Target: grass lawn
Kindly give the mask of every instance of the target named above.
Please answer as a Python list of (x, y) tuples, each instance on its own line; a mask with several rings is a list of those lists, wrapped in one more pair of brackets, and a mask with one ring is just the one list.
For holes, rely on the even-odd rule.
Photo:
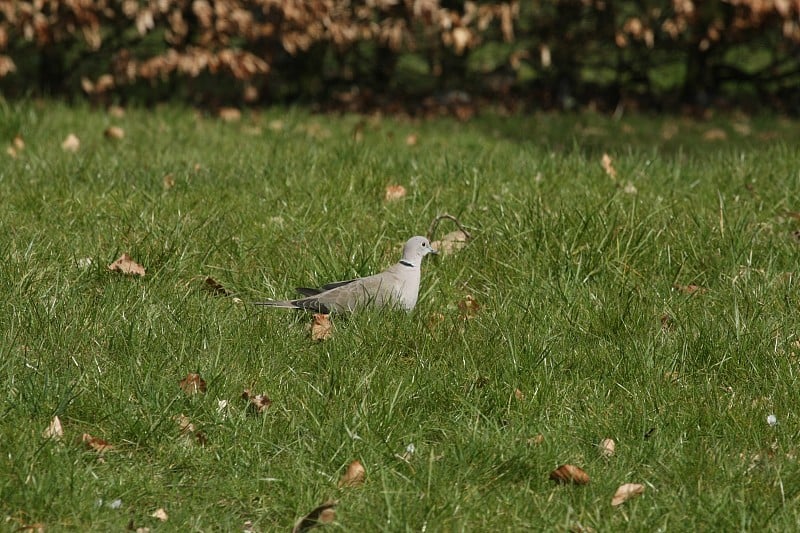
[[(800, 124), (773, 117), (717, 117), (701, 123), (678, 118), (579, 115), (483, 116), (470, 123), (310, 115), (299, 110), (272, 110), (228, 122), (175, 107), (128, 111), (122, 116), (52, 103), (0, 104), (0, 392), (0, 531), (40, 524), (45, 530), (288, 531), (299, 517), (329, 499), (339, 500), (332, 531), (731, 531), (796, 530), (800, 525), (800, 353), (798, 263), (800, 256)], [(320, 343), (308, 338), (309, 314), (250, 306), (203, 289), (209, 275), (243, 301), (293, 297), (293, 288), (375, 273), (398, 260), (399, 246), (443, 211), (458, 216), (475, 238), (457, 254), (425, 259), (419, 305), (411, 314), (370, 312), (334, 319), (333, 337)], [(588, 485), (556, 485), (547, 475), (561, 464), (578, 465), (591, 477)], [(147, 269), (145, 277), (127, 276), (106, 268), (125, 251)], [(355, 459), (367, 470), (364, 485), (339, 489), (336, 482)], [(610, 498), (621, 483), (642, 483), (643, 495), (614, 508)], [(256, 414), (241, 397), (244, 389), (268, 395), (273, 404)], [(203, 376), (206, 393), (186, 395), (179, 383), (192, 372)], [(54, 415), (64, 424), (61, 439), (42, 437)], [(407, 197), (387, 203), (385, 187), (405, 185)], [(598, 444), (607, 437), (616, 441), (616, 455), (603, 458)], [(60, 146), (71, 132), (81, 140), (76, 153)], [(102, 132), (111, 125), (124, 129), (124, 139), (107, 139)], [(469, 294), (480, 307), (467, 315), (458, 305)], [(5, 152), (19, 133), (26, 144), (13, 157)], [(604, 152), (611, 156), (615, 179), (600, 164)], [(434, 239), (456, 228), (443, 221)], [(161, 507), (167, 521), (150, 516)]]

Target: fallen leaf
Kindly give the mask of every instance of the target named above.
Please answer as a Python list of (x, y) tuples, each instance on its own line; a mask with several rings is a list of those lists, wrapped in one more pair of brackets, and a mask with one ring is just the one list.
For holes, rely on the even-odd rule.
[(48, 439), (52, 439), (56, 440), (60, 439), (63, 435), (63, 428), (60, 420), (58, 416), (54, 416), (47, 428), (42, 433), (43, 438)]
[(616, 169), (614, 167), (612, 158), (606, 153), (604, 153), (601, 159), (601, 164), (603, 168), (607, 175), (611, 177), (612, 179), (616, 179), (617, 175)]
[(241, 120), (241, 112), (239, 109), (230, 107), (224, 107), (219, 110), (218, 114), (219, 118), (226, 122), (236, 122)]
[(385, 192), (385, 201), (389, 202), (398, 200), (403, 198), (406, 196), (407, 192), (404, 186), (400, 185), (387, 185)]
[(719, 128), (713, 128), (708, 130), (703, 134), (703, 138), (708, 141), (718, 141), (727, 139), (727, 133), (723, 130)]
[(673, 331), (675, 327), (673, 317), (665, 312), (660, 318), (661, 327), (663, 332), (669, 332)]
[(110, 107), (109, 106), (108, 112), (112, 117), (119, 118), (123, 118), (125, 115), (125, 109), (119, 106), (115, 105)]
[(615, 455), (615, 441), (610, 438), (605, 438), (600, 442), (599, 447), (599, 452), (602, 457), (609, 458)]
[(258, 414), (262, 413), (272, 404), (272, 400), (267, 395), (261, 394), (252, 394), (249, 389), (245, 389), (241, 396), (244, 400), (248, 401), (248, 409), (251, 413)]
[(611, 501), (611, 506), (618, 506), (627, 501), (642, 494), (646, 488), (641, 484), (627, 483), (620, 486), (616, 491)]
[(71, 133), (63, 141), (61, 146), (63, 150), (68, 151), (73, 153), (77, 152), (80, 148), (80, 140), (75, 134)]
[(91, 450), (100, 454), (113, 450), (115, 447), (103, 439), (95, 437), (92, 437), (89, 433), (84, 433), (81, 437), (81, 441), (85, 444), (87, 448)]
[(437, 312), (432, 312), (428, 317), (427, 324), (428, 330), (434, 330), (445, 320), (445, 316), (442, 314)]
[(313, 316), (311, 326), (310, 324), (311, 337), (313, 341), (323, 341), (329, 339), (332, 335), (332, 324), (330, 320), (330, 316), (328, 314), (316, 313)]
[(442, 237), (442, 239), (431, 243), (431, 246), (439, 252), (442, 256), (449, 255), (465, 247), (469, 239), (466, 233), (460, 230), (457, 230), (449, 233)]
[(472, 295), (469, 294), (464, 297), (464, 299), (458, 302), (458, 308), (462, 317), (466, 319), (474, 318), (477, 314), (480, 309), (480, 306), (477, 301)]
[(560, 466), (549, 474), (549, 478), (554, 481), (564, 484), (571, 483), (582, 485), (589, 484), (590, 479), (587, 473), (577, 466), (566, 464)]
[(133, 260), (127, 253), (123, 253), (117, 260), (108, 266), (108, 270), (130, 275), (136, 275), (143, 276), (145, 275), (145, 271), (144, 267)]
[(174, 177), (175, 176), (171, 173), (167, 173), (163, 178), (163, 189), (168, 190), (174, 187), (176, 183)]
[(104, 130), (104, 136), (109, 139), (117, 140), (121, 140), (125, 137), (125, 133), (123, 129), (117, 126), (110, 126)]
[(347, 469), (340, 479), (338, 483), (339, 488), (360, 486), (364, 483), (366, 472), (362, 464), (358, 459), (349, 464)]
[(297, 520), (293, 528), (291, 533), (301, 533), (306, 531), (319, 525), (330, 523), (335, 520), (335, 512), (334, 507), (339, 503), (333, 499), (315, 508), (306, 515)]
[(523, 401), (525, 398), (525, 396), (523, 392), (518, 388), (517, 387), (514, 391), (514, 395), (517, 400), (519, 401)]
[(168, 515), (165, 510), (164, 508), (158, 508), (158, 509), (154, 511), (151, 515), (153, 517), (163, 522), (168, 520)]
[(538, 434), (533, 437), (528, 438), (525, 442), (529, 445), (540, 445), (544, 442), (544, 438), (543, 434)]
[(45, 533), (45, 527), (44, 523), (36, 523), (23, 525), (17, 528), (16, 531), (25, 531), (37, 533)]
[(221, 283), (211, 277), (206, 277), (204, 283), (204, 287), (215, 295), (228, 297), (232, 295)]
[(638, 189), (636, 187), (632, 182), (628, 182), (623, 188), (624, 193), (633, 195), (638, 193)]
[(191, 396), (200, 393), (205, 393), (207, 388), (206, 383), (198, 373), (189, 373), (186, 377), (180, 381), (180, 387), (186, 395)]
[(684, 285), (674, 284), (673, 288), (685, 294), (691, 295), (696, 293), (701, 294), (707, 293), (708, 289), (694, 284)]
[(416, 146), (418, 143), (418, 135), (415, 133), (411, 133), (406, 137), (405, 141), (407, 146)]

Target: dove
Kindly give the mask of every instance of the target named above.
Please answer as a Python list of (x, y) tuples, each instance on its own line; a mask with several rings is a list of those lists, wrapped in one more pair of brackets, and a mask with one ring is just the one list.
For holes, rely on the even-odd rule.
[(255, 305), (310, 310), (321, 313), (339, 313), (356, 311), (365, 307), (381, 308), (386, 306), (399, 308), (409, 311), (415, 307), (418, 297), (421, 273), (420, 265), (423, 258), (429, 254), (438, 254), (437, 250), (433, 249), (428, 239), (421, 236), (414, 236), (405, 243), (401, 259), (397, 263), (380, 273), (371, 276), (326, 284), (319, 288), (297, 288), (296, 290), (305, 297), (293, 300), (254, 302)]

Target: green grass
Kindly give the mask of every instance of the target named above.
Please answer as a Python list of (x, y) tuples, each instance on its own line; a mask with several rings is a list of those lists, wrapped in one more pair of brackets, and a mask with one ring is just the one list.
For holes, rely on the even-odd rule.
[[(296, 519), (330, 497), (340, 500), (334, 531), (483, 531), (566, 530), (579, 524), (601, 530), (796, 530), (800, 525), (798, 284), (799, 222), (789, 214), (800, 210), (800, 124), (773, 117), (720, 117), (707, 122), (634, 116), (616, 121), (595, 115), (484, 116), (468, 124), (354, 117), (314, 116), (298, 110), (272, 110), (230, 124), (175, 107), (128, 111), (122, 119), (89, 109), (34, 102), (0, 105), (0, 290), (0, 494), (1, 530), (39, 522), (50, 531), (148, 527), (160, 531), (238, 531), (248, 519), (260, 531), (289, 530)], [(398, 246), (443, 211), (456, 214), (476, 236), (461, 253), (425, 261), (420, 303), (412, 314), (372, 313), (336, 319), (333, 339), (311, 343), (305, 314), (240, 305), (202, 290), (202, 279), (211, 275), (244, 301), (292, 296), (292, 288), (375, 272), (397, 260)], [(582, 466), (592, 479), (585, 487), (554, 486), (547, 474), (562, 462)], [(124, 251), (148, 268), (141, 280), (108, 272), (105, 268)], [(355, 458), (363, 462), (368, 475), (362, 488), (337, 489), (337, 480)], [(609, 504), (616, 487), (627, 481), (646, 484), (644, 495), (615, 509)], [(264, 415), (250, 415), (240, 396), (244, 388), (268, 394), (274, 402)], [(187, 443), (173, 418), (183, 413), (207, 436), (205, 445)], [(186, 397), (178, 384), (191, 371), (207, 380), (207, 394)], [(77, 442), (86, 432), (115, 446), (102, 457)], [(482, 306), (475, 317), (464, 321), (456, 305), (470, 293)], [(384, 187), (395, 182), (408, 187), (404, 201), (384, 203)], [(41, 437), (54, 414), (65, 424), (61, 442)], [(606, 436), (617, 440), (617, 456), (602, 460), (596, 446)], [(70, 131), (82, 139), (78, 154), (66, 153), (59, 146)], [(3, 152), (18, 132), (27, 145), (15, 160)], [(599, 164), (604, 151), (612, 155), (619, 178), (611, 180)], [(125, 139), (110, 142), (101, 133), (110, 123), (125, 128)], [(708, 292), (686, 295), (673, 285), (702, 285)], [(711, 127), (727, 132), (724, 142), (703, 139)], [(411, 442), (417, 451), (407, 464), (397, 458)], [(162, 506), (170, 516), (164, 524), (149, 515)], [(218, 400), (228, 400), (227, 417), (218, 412)], [(404, 142), (409, 133), (419, 134), (416, 147)], [(166, 174), (172, 174), (176, 186), (164, 189)]]

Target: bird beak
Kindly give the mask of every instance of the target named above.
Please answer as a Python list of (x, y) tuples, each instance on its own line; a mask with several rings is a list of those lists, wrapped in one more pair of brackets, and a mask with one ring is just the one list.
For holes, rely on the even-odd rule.
[(431, 248), (429, 253), (430, 253), (434, 255), (438, 255), (439, 254), (438, 250)]

